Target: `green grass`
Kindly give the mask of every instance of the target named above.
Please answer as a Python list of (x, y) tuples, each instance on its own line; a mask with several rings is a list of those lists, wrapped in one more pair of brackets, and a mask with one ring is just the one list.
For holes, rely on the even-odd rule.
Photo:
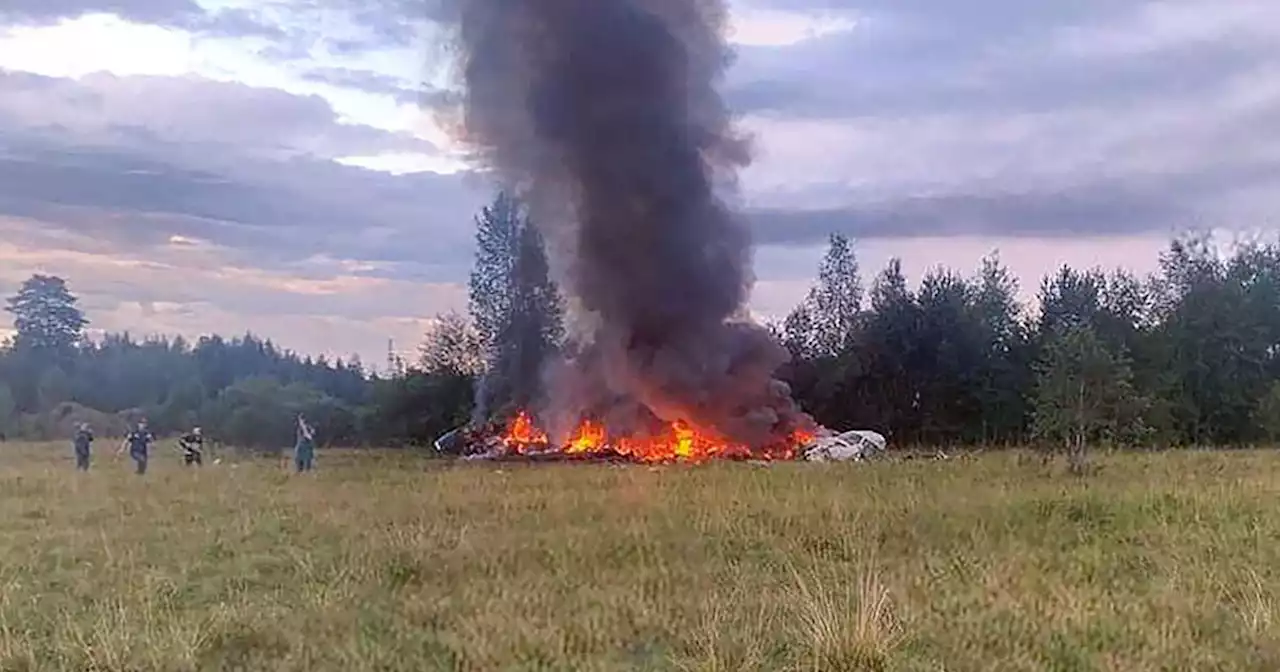
[(944, 670), (1278, 670), (1280, 660), (1280, 452), (1180, 453), (1102, 457), (1098, 474), (1079, 480), (1018, 453), (963, 460), (855, 465), (719, 465), (662, 468), (589, 465), (445, 465), (395, 453), (321, 453), (316, 473), (298, 478), (268, 459), (183, 472), (175, 454), (161, 452), (144, 479), (100, 450), (92, 473), (73, 473), (69, 447), (0, 444), (0, 669), (8, 670)]

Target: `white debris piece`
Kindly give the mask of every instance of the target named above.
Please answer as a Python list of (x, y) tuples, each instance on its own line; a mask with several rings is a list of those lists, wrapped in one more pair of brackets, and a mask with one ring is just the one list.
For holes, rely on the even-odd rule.
[(437, 438), (433, 445), (436, 451), (443, 454), (457, 452), (461, 452), (463, 438), (462, 435), (463, 427), (458, 427), (449, 431)]
[(837, 461), (862, 461), (875, 453), (884, 451), (887, 443), (884, 436), (872, 430), (852, 430), (839, 434), (818, 437), (805, 447), (803, 455), (805, 460), (814, 462)]

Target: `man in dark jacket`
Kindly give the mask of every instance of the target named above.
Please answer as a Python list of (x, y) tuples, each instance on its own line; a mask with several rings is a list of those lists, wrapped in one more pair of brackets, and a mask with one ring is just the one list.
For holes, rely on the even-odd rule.
[(80, 423), (73, 440), (74, 451), (76, 460), (76, 469), (82, 471), (88, 471), (90, 464), (91, 445), (94, 439), (94, 434), (87, 423)]
[(130, 456), (136, 463), (136, 474), (141, 475), (146, 474), (150, 445), (155, 439), (154, 435), (148, 430), (147, 423), (143, 418), (126, 437), (121, 449), (128, 448)]

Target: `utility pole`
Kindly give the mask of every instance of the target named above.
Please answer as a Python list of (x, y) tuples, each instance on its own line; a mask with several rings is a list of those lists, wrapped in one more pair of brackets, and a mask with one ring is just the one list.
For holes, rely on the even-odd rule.
[(387, 373), (389, 377), (396, 377), (403, 376), (406, 371), (405, 360), (396, 353), (393, 339), (389, 338), (387, 342), (387, 352), (386, 361)]

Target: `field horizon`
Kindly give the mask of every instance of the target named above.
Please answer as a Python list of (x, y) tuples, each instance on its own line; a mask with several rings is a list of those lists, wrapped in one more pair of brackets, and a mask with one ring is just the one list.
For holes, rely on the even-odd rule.
[(1005, 451), (962, 460), (813, 464), (647, 465), (464, 463), (393, 450), (321, 451), (313, 474), (292, 475), (280, 457), (251, 458), (223, 451), (224, 463), (187, 471), (167, 445), (157, 450), (150, 473), (138, 478), (111, 445), (98, 448), (90, 473), (75, 473), (69, 444), (0, 444), (0, 531), (0, 670), (1280, 670), (1280, 509), (1280, 453), (1265, 450), (1097, 455), (1097, 472), (1080, 479), (1026, 451)]

